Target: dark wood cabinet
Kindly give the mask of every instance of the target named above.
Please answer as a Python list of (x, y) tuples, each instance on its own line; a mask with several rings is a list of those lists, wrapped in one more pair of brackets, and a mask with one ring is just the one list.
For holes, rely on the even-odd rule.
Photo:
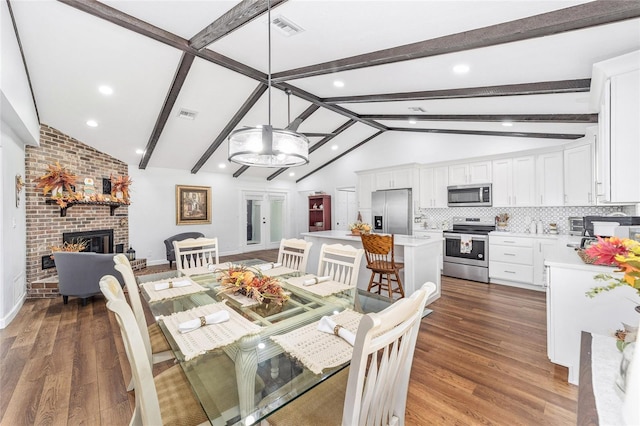
[(308, 197), (308, 208), (309, 212), (308, 217), (309, 232), (331, 230), (331, 195), (312, 195)]

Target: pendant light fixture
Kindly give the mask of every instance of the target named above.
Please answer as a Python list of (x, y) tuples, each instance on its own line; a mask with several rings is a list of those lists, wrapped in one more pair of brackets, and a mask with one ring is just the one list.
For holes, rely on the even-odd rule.
[(300, 166), (308, 163), (309, 141), (305, 136), (293, 131), (273, 128), (271, 124), (271, 5), (269, 0), (268, 5), (268, 118), (269, 124), (255, 127), (249, 127), (236, 130), (231, 133), (228, 138), (228, 160), (243, 165), (261, 167), (287, 167)]

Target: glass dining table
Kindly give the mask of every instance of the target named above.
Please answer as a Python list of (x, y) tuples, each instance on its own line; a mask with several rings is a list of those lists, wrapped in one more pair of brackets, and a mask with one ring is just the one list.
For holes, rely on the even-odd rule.
[[(305, 274), (285, 268), (277, 268), (281, 274), (275, 274), (290, 297), (282, 306), (273, 305), (249, 304), (244, 300), (219, 291), (219, 271), (187, 277), (178, 271), (139, 276), (137, 280), (143, 295), (174, 353), (211, 423), (215, 425), (249, 425), (257, 423), (294, 399), (348, 366), (350, 357), (343, 358), (340, 364), (321, 369), (308, 364), (303, 357), (286, 351), (281, 341), (299, 330), (306, 330), (307, 334), (323, 316), (361, 315), (362, 309), (357, 289), (352, 287), (325, 295), (312, 286), (293, 285), (294, 279), (310, 278)], [(231, 336), (231, 344), (224, 339), (217, 341), (219, 345), (199, 346), (204, 335), (196, 336), (196, 332), (181, 334), (171, 324), (176, 323), (175, 316), (200, 315), (202, 311), (220, 305), (231, 311), (231, 323), (242, 324), (248, 331), (243, 336)], [(171, 281), (188, 280), (202, 288), (192, 293), (157, 299), (151, 285)], [(266, 263), (258, 258), (235, 263), (250, 267)], [(344, 357), (344, 340), (328, 334), (326, 339), (337, 339), (332, 344), (340, 345)], [(379, 310), (388, 305), (384, 301), (367, 310)], [(201, 328), (214, 330), (216, 326)], [(323, 348), (323, 357), (327, 349)]]

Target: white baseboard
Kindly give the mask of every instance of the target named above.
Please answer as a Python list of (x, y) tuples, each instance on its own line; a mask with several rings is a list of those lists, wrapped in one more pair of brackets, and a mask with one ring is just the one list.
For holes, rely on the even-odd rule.
[(11, 322), (15, 317), (23, 305), (26, 298), (26, 291), (18, 301), (8, 314), (1, 318), (0, 319), (0, 329), (6, 328)]

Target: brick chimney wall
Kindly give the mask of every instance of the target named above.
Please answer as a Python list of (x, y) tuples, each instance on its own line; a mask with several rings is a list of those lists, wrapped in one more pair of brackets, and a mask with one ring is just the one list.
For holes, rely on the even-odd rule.
[(56, 268), (42, 269), (42, 257), (51, 254), (51, 246), (62, 244), (62, 234), (66, 232), (87, 231), (106, 229), (114, 229), (114, 244), (124, 244), (125, 250), (129, 245), (128, 220), (128, 206), (121, 206), (115, 209), (115, 214), (111, 217), (109, 205), (73, 205), (67, 209), (66, 217), (61, 217), (59, 206), (45, 202), (51, 195), (44, 196), (41, 189), (36, 189), (37, 178), (45, 174), (47, 166), (58, 162), (77, 176), (76, 188), (81, 191), (85, 177), (94, 178), (96, 193), (102, 193), (102, 179), (117, 176), (128, 175), (128, 165), (46, 125), (40, 125), (40, 146), (27, 146), (25, 157), (26, 164), (25, 189), (26, 224), (26, 266), (27, 298), (55, 297), (59, 295), (56, 283), (46, 282), (57, 275)]

